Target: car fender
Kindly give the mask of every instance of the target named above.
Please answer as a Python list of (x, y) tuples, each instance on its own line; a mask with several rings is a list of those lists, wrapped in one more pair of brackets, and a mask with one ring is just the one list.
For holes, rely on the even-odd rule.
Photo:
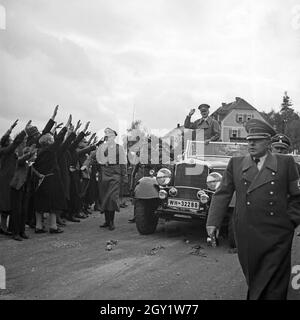
[(155, 177), (142, 177), (138, 182), (136, 186), (134, 191), (134, 195), (136, 199), (147, 199), (158, 198), (159, 187)]

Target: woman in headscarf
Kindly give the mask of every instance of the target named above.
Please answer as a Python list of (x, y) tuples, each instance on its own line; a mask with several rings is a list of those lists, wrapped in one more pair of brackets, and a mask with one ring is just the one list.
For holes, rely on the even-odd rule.
[(127, 161), (123, 147), (115, 142), (115, 139), (117, 135), (116, 131), (115, 131), (110, 128), (106, 128), (104, 132), (105, 133), (104, 142), (99, 147), (96, 154), (97, 160), (101, 166), (99, 190), (100, 191), (99, 198), (100, 196), (101, 209), (105, 214), (105, 223), (99, 227), (102, 227), (111, 230), (115, 229), (114, 223), (115, 211), (120, 211), (120, 184), (127, 179), (126, 168)]

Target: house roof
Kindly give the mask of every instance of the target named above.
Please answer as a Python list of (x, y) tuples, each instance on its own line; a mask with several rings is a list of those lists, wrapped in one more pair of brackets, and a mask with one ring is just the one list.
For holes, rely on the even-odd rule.
[(219, 119), (217, 120), (221, 121), (227, 116), (229, 112), (235, 109), (242, 110), (253, 110), (257, 111), (257, 109), (255, 108), (246, 101), (243, 99), (239, 97), (236, 97), (236, 99), (234, 102), (228, 103), (222, 103), (222, 106), (217, 109), (217, 110), (213, 112), (211, 116), (215, 118), (217, 118), (218, 115), (219, 117)]

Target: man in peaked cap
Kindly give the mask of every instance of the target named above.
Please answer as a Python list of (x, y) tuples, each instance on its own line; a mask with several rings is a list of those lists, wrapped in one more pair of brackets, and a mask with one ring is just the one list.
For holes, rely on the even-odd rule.
[(215, 141), (219, 140), (220, 136), (221, 129), (219, 123), (215, 120), (213, 118), (209, 117), (209, 110), (210, 106), (207, 104), (200, 104), (198, 108), (201, 114), (201, 118), (195, 121), (196, 122), (191, 122), (191, 116), (195, 113), (195, 109), (191, 109), (191, 110), (186, 118), (184, 123), (184, 127), (188, 129), (203, 129), (204, 131), (204, 140), (207, 144), (211, 141)]
[(242, 157), (235, 157), (231, 158), (223, 175), (222, 182), (212, 199), (207, 221), (207, 229), (208, 235), (217, 235), (233, 194), (236, 190), (236, 203), (233, 217), (234, 225), (234, 230), (237, 246), (238, 256), (248, 287), (247, 298), (253, 300), (261, 299), (272, 300), (284, 300), (287, 296), (291, 270), (291, 247), (295, 229), (300, 223), (300, 183), (299, 174), (294, 160), (292, 156), (270, 153), (271, 138), (275, 133), (272, 127), (260, 120), (252, 119), (246, 125), (249, 155)]
[(291, 145), (291, 141), (290, 140), (286, 135), (279, 133), (280, 134), (276, 134), (273, 138), (272, 136), (272, 141), (271, 148), (273, 153), (289, 154), (289, 149)]

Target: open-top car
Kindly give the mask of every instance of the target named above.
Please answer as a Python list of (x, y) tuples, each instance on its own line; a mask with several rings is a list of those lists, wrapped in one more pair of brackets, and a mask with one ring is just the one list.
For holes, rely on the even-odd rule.
[[(239, 143), (212, 142), (207, 145), (199, 141), (188, 141), (186, 150), (181, 160), (177, 161), (174, 165), (166, 165), (151, 176), (140, 179), (135, 189), (135, 203), (134, 207), (136, 219), (136, 224), (138, 231), (142, 234), (150, 234), (155, 232), (159, 218), (170, 220), (191, 221), (195, 219), (199, 219), (206, 220), (212, 196), (221, 183), (222, 175), (231, 157), (236, 156), (243, 156), (247, 154), (247, 143)], [(230, 246), (234, 246), (234, 237), (232, 232), (231, 223), (227, 223), (228, 227), (228, 235)], [(227, 222), (229, 222), (231, 213), (234, 206), (234, 198), (229, 209)]]

